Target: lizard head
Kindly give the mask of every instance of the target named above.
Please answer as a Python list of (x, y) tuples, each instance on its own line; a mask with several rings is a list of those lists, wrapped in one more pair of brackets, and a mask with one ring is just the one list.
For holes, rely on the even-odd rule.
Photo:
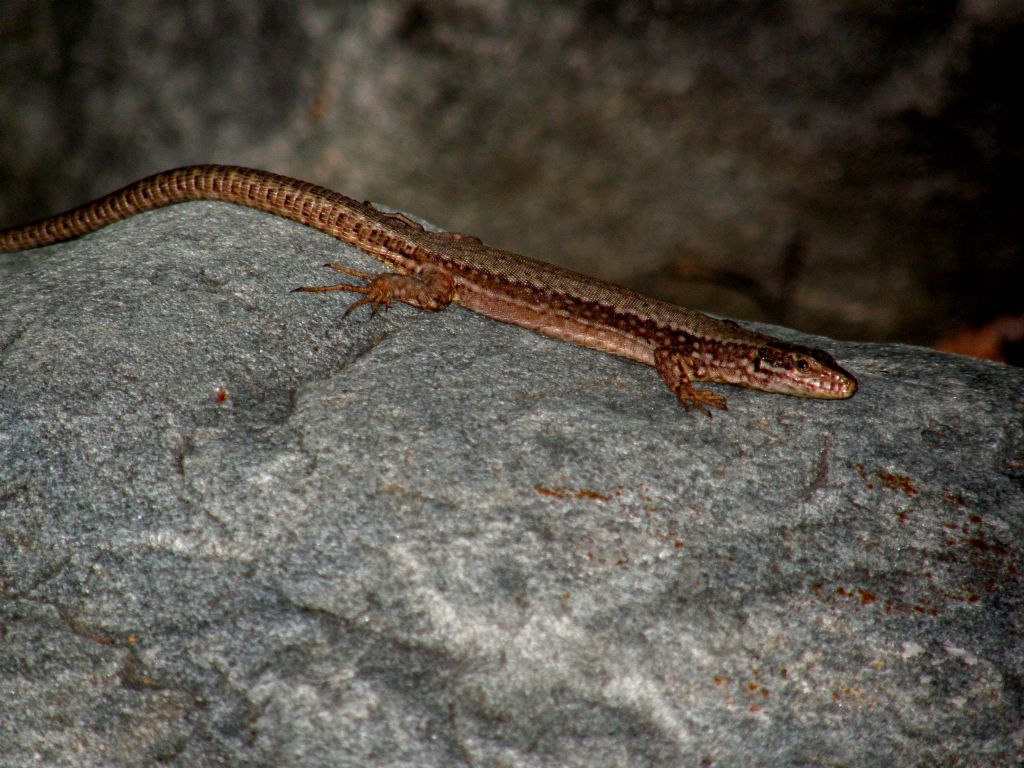
[(857, 391), (857, 379), (840, 366), (832, 356), (823, 351), (775, 341), (759, 347), (752, 355), (745, 372), (750, 386), (769, 392), (823, 399), (847, 399)]

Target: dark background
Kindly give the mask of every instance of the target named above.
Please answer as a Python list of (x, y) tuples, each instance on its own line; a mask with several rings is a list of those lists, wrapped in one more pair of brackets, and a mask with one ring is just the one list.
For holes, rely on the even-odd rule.
[[(408, 0), (404, 2), (34, 2), (0, 3), (0, 224), (12, 225), (72, 206), (158, 170), (196, 162), (240, 163), (284, 173), (410, 211), (449, 229), (477, 234), (487, 242), (594, 274), (686, 305), (842, 337), (934, 344), (968, 328), (988, 328), (967, 345), (1013, 355), (1013, 335), (1024, 335), (1020, 78), (1024, 70), (1023, 4), (996, 0), (948, 1), (742, 2)], [(7, 257), (4, 268), (17, 270), (39, 255)]]

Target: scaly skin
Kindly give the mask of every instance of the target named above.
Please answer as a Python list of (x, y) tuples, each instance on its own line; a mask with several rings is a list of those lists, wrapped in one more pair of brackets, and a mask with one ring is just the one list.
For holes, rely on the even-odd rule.
[(335, 264), (326, 266), (370, 281), (367, 285), (340, 284), (296, 289), (308, 292), (347, 291), (366, 294), (348, 310), (367, 303), (373, 309), (397, 300), (432, 312), (453, 302), (487, 317), (655, 367), (683, 405), (708, 412), (707, 407), (725, 408), (725, 397), (693, 387), (692, 381), (728, 383), (768, 392), (824, 399), (849, 399), (857, 389), (857, 380), (825, 352), (793, 345), (743, 328), (732, 321), (718, 319), (530, 258), (490, 247), (467, 235), (431, 232), (402, 215), (390, 214), (322, 187), (263, 171), (232, 166), (205, 165), (184, 167), (154, 175), (70, 211), (24, 226), (0, 231), (0, 251), (18, 251), (76, 238), (139, 213), (180, 202), (210, 200), (242, 205), (302, 223), (367, 252), (392, 270), (373, 277)]

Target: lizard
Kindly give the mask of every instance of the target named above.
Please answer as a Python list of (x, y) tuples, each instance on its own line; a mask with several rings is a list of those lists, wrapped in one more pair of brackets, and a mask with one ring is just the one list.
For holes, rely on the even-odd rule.
[(396, 300), (426, 311), (436, 311), (454, 303), (492, 319), (654, 367), (682, 405), (711, 415), (710, 408), (727, 409), (725, 396), (694, 386), (694, 382), (727, 383), (766, 392), (824, 399), (845, 399), (854, 395), (858, 382), (825, 351), (795, 345), (745, 328), (730, 320), (717, 318), (554, 265), (483, 244), (478, 238), (456, 233), (430, 231), (403, 214), (386, 212), (320, 186), (261, 170), (225, 165), (194, 165), (161, 172), (68, 211), (22, 226), (0, 230), (0, 252), (25, 250), (77, 238), (134, 215), (171, 204), (203, 200), (227, 202), (273, 214), (319, 230), (376, 258), (389, 270), (373, 276), (332, 262), (323, 266), (366, 282), (297, 287), (296, 292), (355, 292), (363, 296), (348, 306), (346, 316), (359, 306), (369, 305), (372, 313)]

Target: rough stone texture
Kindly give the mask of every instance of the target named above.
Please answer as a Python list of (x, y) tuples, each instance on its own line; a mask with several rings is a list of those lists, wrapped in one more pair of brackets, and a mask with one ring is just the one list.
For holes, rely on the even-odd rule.
[(849, 344), (776, 332), (825, 347), (860, 377), (861, 390), (851, 402), (814, 402), (722, 387), (731, 409), (710, 419), (683, 411), (651, 369), (491, 322), (457, 308), (431, 315), (404, 307), (340, 320), (345, 297), (292, 294), (290, 288), (332, 278), (319, 264), (341, 258), (370, 271), (377, 263), (298, 225), (222, 204), (191, 204), (140, 216), (76, 242), (46, 250), (0, 285), (0, 765), (609, 766), (1015, 766), (1024, 754), (1024, 562), (1024, 372), (908, 347)]
[[(1024, 282), (1018, 181), (1024, 174), (1024, 121), (1013, 79), (1024, 69), (1024, 4), (1010, 0), (770, 0), (719, 2), (644, 0), (405, 0), (356, 0), (344, 3), (205, 0), (66, 3), (55, 0), (5, 0), (0, 9), (0, 224), (7, 226), (71, 206), (152, 172), (192, 162), (241, 163), (299, 176), (360, 198), (385, 201), (495, 244), (633, 285), (676, 301), (849, 338), (927, 342), (964, 322), (1024, 311), (1018, 286)], [(762, 290), (740, 291), (679, 279), (678, 269), (691, 261), (741, 272)]]

